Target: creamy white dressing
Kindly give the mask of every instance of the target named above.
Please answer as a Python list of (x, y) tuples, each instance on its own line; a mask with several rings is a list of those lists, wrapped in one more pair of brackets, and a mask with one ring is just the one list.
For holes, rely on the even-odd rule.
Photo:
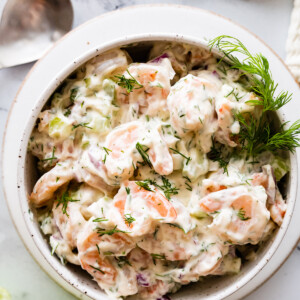
[[(276, 226), (281, 224), (286, 205), (276, 185), (273, 170), (278, 181), (288, 172), (289, 168), (285, 159), (266, 153), (260, 155), (257, 162), (250, 162), (244, 153), (233, 152), (239, 146), (235, 138), (240, 132), (240, 125), (235, 116), (236, 113), (249, 113), (257, 117), (262, 111), (246, 101), (260, 99), (247, 90), (239, 80), (241, 73), (228, 69), (207, 50), (184, 44), (157, 42), (150, 53), (149, 62), (134, 64), (125, 50), (115, 49), (95, 57), (75, 72), (52, 97), (49, 105), (39, 116), (39, 122), (32, 134), (28, 147), (32, 154), (39, 159), (38, 167), (46, 173), (38, 181), (30, 197), (33, 205), (37, 207), (48, 205), (49, 210), (39, 217), (42, 232), (48, 236), (52, 250), (64, 263), (68, 262), (79, 265), (88, 272), (112, 299), (138, 294), (139, 299), (158, 299), (168, 292), (174, 292), (182, 285), (197, 281), (204, 276), (212, 275), (237, 274), (241, 267), (241, 258), (236, 256), (235, 249), (237, 245), (248, 248), (268, 238)], [(216, 142), (225, 154), (231, 154), (231, 158), (225, 169), (212, 155), (212, 148)]]

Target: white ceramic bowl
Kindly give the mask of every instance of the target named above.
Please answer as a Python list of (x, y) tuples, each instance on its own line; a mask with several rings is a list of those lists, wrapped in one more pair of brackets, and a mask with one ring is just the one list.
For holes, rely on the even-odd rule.
[[(31, 157), (26, 154), (28, 140), (39, 113), (53, 91), (73, 70), (92, 57), (106, 50), (125, 44), (142, 41), (161, 40), (180, 41), (200, 45), (206, 45), (204, 38), (210, 39), (223, 34), (227, 34), (238, 38), (244, 42), (251, 52), (261, 52), (266, 56), (270, 63), (274, 79), (280, 83), (280, 88), (290, 91), (293, 95), (294, 101), (290, 103), (279, 112), (282, 120), (295, 121), (299, 115), (294, 102), (300, 98), (299, 88), (284, 64), (262, 41), (241, 27), (222, 17), (206, 11), (190, 7), (167, 5), (145, 5), (128, 8), (103, 15), (84, 24), (70, 33), (57, 43), (30, 71), (17, 95), (10, 112), (3, 145), (3, 183), (8, 206), (15, 225), (28, 250), (45, 271), (56, 281), (73, 294), (84, 299), (107, 299), (107, 297), (91, 279), (89, 275), (72, 265), (63, 266), (55, 256), (51, 256), (48, 244), (40, 232), (39, 227), (29, 210), (27, 199), (36, 178)], [(238, 299), (250, 292), (272, 275), (288, 256), (298, 240), (300, 235), (300, 219), (294, 216), (300, 213), (300, 202), (296, 202), (299, 165), (297, 159), (299, 155), (299, 149), (296, 154), (291, 156), (291, 167), (289, 185), (287, 192), (288, 206), (285, 218), (281, 227), (270, 241), (261, 249), (257, 260), (246, 264), (239, 275), (226, 277), (215, 278), (204, 282), (183, 287), (172, 299)]]

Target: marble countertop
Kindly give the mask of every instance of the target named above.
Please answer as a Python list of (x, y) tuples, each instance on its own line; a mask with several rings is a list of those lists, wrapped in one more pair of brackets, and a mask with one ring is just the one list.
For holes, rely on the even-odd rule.
[[(149, 3), (170, 3), (190, 5), (210, 10), (223, 15), (241, 24), (263, 39), (269, 45), (284, 59), (285, 55), (285, 45), (292, 6), (292, 0), (164, 0), (100, 0), (73, 0), (75, 18), (74, 23), (74, 28), (89, 19), (103, 13), (129, 5)], [(1, 185), (0, 190), (0, 286), (8, 290), (14, 300), (24, 299), (37, 300), (41, 299), (48, 300), (57, 299), (64, 300), (75, 299), (52, 281), (38, 266), (25, 249), (13, 226), (5, 203)], [(246, 298), (246, 300), (271, 299), (275, 300), (288, 299), (299, 299), (300, 257), (300, 247), (299, 245), (278, 272), (260, 288)], [(5, 124), (9, 109), (15, 95), (21, 83), (32, 64), (27, 64), (21, 66), (0, 70), (0, 139), (2, 140)], [(6, 2), (2, 1), (0, 5), (0, 10)]]

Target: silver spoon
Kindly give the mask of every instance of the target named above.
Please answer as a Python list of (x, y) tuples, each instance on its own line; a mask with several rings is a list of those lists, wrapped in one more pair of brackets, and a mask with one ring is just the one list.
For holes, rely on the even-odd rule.
[(0, 24), (0, 69), (30, 62), (39, 59), (49, 48), (52, 44), (71, 29), (73, 21), (73, 9), (70, 0), (8, 0), (4, 8)]

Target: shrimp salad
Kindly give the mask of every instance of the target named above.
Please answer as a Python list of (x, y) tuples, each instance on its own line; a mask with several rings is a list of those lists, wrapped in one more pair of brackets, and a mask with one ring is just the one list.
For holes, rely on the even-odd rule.
[(140, 299), (168, 299), (166, 294), (175, 292), (182, 286), (211, 275), (237, 274), (246, 261), (254, 258), (257, 250), (282, 223), (286, 209), (286, 203), (277, 185), (289, 170), (289, 156), (282, 149), (265, 148), (250, 155), (249, 141), (245, 140), (245, 120), (258, 120), (264, 112), (261, 95), (249, 88), (249, 76), (214, 56), (209, 50), (191, 45), (171, 42), (154, 42), (143, 61), (131, 57), (127, 48), (114, 49), (95, 57), (73, 72), (54, 93), (40, 114), (29, 141), (28, 151), (37, 158), (37, 166), (41, 177), (37, 180), (29, 199), (42, 231), (48, 238), (52, 251), (62, 262), (78, 265), (90, 275), (112, 300), (136, 295)]

